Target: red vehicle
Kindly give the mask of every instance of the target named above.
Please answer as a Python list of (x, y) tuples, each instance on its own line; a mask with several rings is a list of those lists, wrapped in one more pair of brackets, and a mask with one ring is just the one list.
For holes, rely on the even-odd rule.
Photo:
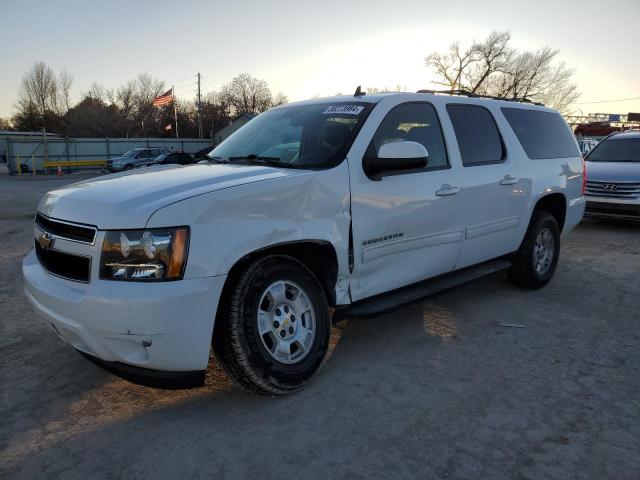
[(616, 132), (627, 130), (633, 127), (628, 126), (613, 126), (610, 121), (601, 121), (599, 122), (595, 122), (580, 124), (576, 127), (574, 133), (576, 137), (604, 137)]

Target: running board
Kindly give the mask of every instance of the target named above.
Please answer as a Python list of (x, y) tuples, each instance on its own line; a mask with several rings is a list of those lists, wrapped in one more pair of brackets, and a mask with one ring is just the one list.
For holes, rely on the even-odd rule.
[(383, 294), (355, 303), (342, 314), (342, 318), (372, 316), (381, 314), (399, 306), (414, 302), (483, 277), (509, 268), (512, 264), (508, 260), (496, 259), (444, 275)]

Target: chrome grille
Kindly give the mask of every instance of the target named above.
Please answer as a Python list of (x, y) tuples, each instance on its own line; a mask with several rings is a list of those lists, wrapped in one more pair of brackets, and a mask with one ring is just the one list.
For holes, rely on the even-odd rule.
[(586, 181), (586, 195), (592, 196), (626, 199), (635, 199), (640, 197), (640, 182), (606, 182)]
[(43, 231), (56, 237), (77, 242), (89, 244), (93, 244), (96, 236), (96, 228), (77, 224), (70, 223), (46, 217), (38, 212), (35, 219), (35, 224)]

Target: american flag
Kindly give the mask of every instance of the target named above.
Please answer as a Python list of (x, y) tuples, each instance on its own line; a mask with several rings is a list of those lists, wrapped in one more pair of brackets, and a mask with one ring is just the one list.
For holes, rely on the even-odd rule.
[(167, 92), (154, 98), (153, 103), (152, 101), (153, 106), (158, 107), (162, 107), (162, 106), (170, 104), (173, 100), (173, 89), (169, 89)]

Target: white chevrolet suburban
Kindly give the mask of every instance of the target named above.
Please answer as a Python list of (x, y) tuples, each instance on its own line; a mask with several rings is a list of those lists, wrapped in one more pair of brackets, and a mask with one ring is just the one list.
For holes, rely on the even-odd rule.
[(581, 222), (585, 206), (584, 163), (571, 131), (557, 112), (535, 104), (432, 92), (363, 95), (357, 90), (356, 95), (306, 101), (275, 108), (256, 117), (211, 152), (207, 161), (188, 166), (170, 165), (100, 177), (48, 192), (38, 204), (34, 227), (35, 247), (22, 262), (27, 298), (64, 341), (103, 366), (140, 377), (203, 378), (211, 347), (232, 380), (249, 391), (271, 394), (291, 393), (308, 383), (328, 350), (331, 317), (373, 314), (506, 268), (511, 279), (520, 286), (535, 289), (546, 284), (554, 274), (560, 249), (560, 235)]

